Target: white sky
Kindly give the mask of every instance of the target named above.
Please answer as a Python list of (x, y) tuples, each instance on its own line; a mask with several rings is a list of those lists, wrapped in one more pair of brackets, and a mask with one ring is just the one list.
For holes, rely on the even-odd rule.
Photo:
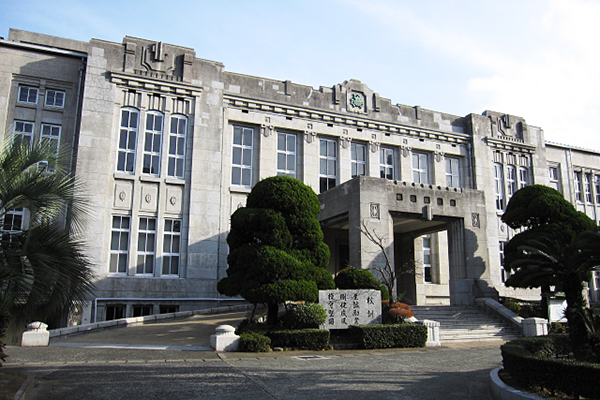
[(95, 38), (121, 43), (125, 34), (193, 48), (197, 57), (222, 62), (229, 71), (294, 82), (315, 87), (334, 85), (350, 79), (358, 79), (392, 102), (445, 112), (461, 116), (491, 110), (524, 117), (528, 124), (543, 127), (547, 141), (600, 150), (597, 128), (600, 123), (600, 0), (246, 0), (144, 0), (106, 1), (80, 0), (0, 0), (0, 36), (7, 38), (9, 27), (85, 41)]

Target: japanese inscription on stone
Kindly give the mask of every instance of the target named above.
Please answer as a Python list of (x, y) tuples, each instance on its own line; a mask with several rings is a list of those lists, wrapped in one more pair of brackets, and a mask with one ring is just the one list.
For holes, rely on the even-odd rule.
[(363, 289), (356, 289), (354, 290), (333, 290), (319, 291), (319, 303), (326, 309), (327, 317), (322, 329), (346, 329), (352, 325), (379, 324), (382, 322), (381, 304), (381, 292), (377, 290)]

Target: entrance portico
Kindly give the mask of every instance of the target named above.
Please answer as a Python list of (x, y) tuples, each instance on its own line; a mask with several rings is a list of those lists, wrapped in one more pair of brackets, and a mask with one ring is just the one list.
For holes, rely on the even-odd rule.
[[(405, 292), (404, 301), (414, 304), (425, 304), (437, 301), (458, 305), (472, 305), (477, 297), (497, 297), (497, 291), (492, 287), (489, 270), (486, 266), (489, 255), (485, 230), (484, 194), (480, 191), (391, 181), (379, 178), (359, 176), (320, 195), (321, 207), (320, 219), (325, 233), (325, 241), (330, 247), (332, 254), (329, 271), (333, 273), (348, 265), (372, 270), (376, 274), (376, 269), (385, 267), (386, 262), (380, 247), (361, 232), (367, 230), (378, 235), (386, 249), (387, 258), (398, 276), (397, 283), (401, 292)], [(416, 249), (423, 255), (423, 242), (415, 239), (436, 233), (440, 252), (437, 260), (439, 269), (426, 276), (436, 282), (425, 282), (426, 264), (422, 256), (417, 254)], [(426, 287), (431, 283), (438, 284), (438, 288)]]

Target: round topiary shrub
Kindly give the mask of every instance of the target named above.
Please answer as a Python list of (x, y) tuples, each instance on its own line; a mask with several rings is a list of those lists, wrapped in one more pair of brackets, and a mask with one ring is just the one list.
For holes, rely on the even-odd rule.
[(253, 352), (268, 352), (272, 349), (270, 347), (271, 339), (268, 337), (252, 331), (248, 331), (240, 335), (240, 351)]
[(351, 267), (340, 270), (334, 280), (337, 288), (342, 289), (375, 289), (380, 290), (381, 284), (369, 270)]
[(325, 322), (327, 315), (325, 308), (321, 305), (316, 303), (309, 303), (305, 304), (295, 304), (291, 306), (286, 314), (282, 318), (282, 323), (286, 328), (295, 329), (317, 328)]
[(414, 317), (414, 314), (411, 310), (411, 306), (404, 303), (397, 302), (389, 305), (384, 311), (385, 317), (385, 321), (392, 324), (404, 322), (407, 319)]

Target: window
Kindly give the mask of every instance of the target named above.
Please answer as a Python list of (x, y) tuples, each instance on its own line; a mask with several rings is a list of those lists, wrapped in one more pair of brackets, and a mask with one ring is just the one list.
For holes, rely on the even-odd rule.
[(426, 283), (433, 283), (432, 274), (432, 267), (433, 263), (432, 252), (432, 240), (430, 235), (425, 235), (422, 240), (423, 246), (423, 251), (424, 281)]
[(138, 317), (152, 315), (153, 311), (153, 305), (133, 305), (132, 308), (132, 316), (134, 317)]
[(240, 126), (234, 126), (233, 141), (232, 164), (232, 184), (241, 186), (250, 187), (252, 183), (253, 155), (253, 151), (254, 129)]
[(38, 92), (39, 92), (38, 88), (24, 85), (19, 85), (18, 102), (20, 103), (33, 104), (37, 104)]
[(23, 208), (20, 208), (12, 210), (6, 212), (3, 218), (1, 227), (2, 235), (2, 241), (9, 243), (13, 241), (14, 235), (21, 233), (23, 229), (24, 217), (24, 213), (25, 213)]
[(516, 168), (512, 165), (508, 165), (506, 169), (506, 181), (507, 195), (506, 197), (507, 203), (518, 189), (518, 184), (516, 174)]
[(128, 108), (121, 111), (121, 119), (119, 139), (119, 144), (117, 164), (117, 171), (133, 173), (135, 166), (135, 160), (138, 125), (139, 114), (137, 110)]
[(319, 159), (320, 163), (320, 192), (322, 193), (336, 186), (337, 182), (337, 142), (332, 139), (320, 139), (320, 155)]
[(58, 125), (42, 124), (41, 129), (40, 142), (45, 142), (54, 149), (55, 154), (58, 154), (59, 148), (61, 130), (61, 126)]
[(161, 147), (162, 141), (163, 119), (163, 115), (155, 112), (150, 112), (146, 114), (146, 123), (143, 158), (143, 164), (142, 173), (159, 176), (160, 172)]
[(34, 123), (30, 122), (22, 121), (15, 121), (13, 137), (15, 143), (25, 143), (30, 145), (33, 141), (33, 137)]
[(179, 305), (159, 305), (159, 313), (161, 314), (174, 313), (179, 312)]
[(594, 181), (596, 200), (596, 204), (600, 204), (600, 175), (595, 175), (595, 181)]
[(448, 187), (461, 188), (460, 173), (460, 162), (458, 158), (446, 157), (446, 186)]
[(181, 225), (181, 220), (173, 219), (165, 219), (164, 234), (162, 261), (162, 276), (179, 276), (180, 260)]
[(169, 136), (168, 176), (173, 177), (184, 178), (184, 171), (185, 151), (187, 127), (187, 118), (179, 115), (171, 116), (171, 122)]
[(358, 143), (351, 143), (351, 177), (362, 176), (367, 175), (367, 150), (366, 145)]
[(583, 202), (582, 178), (582, 172), (580, 171), (575, 171), (574, 174), (574, 183), (575, 195), (575, 199), (580, 202)]
[(501, 279), (503, 283), (507, 280), (509, 275), (507, 270), (504, 267), (504, 253), (506, 242), (500, 240), (499, 245), (499, 258), (501, 269)]
[(584, 175), (584, 183), (585, 199), (587, 203), (593, 203), (592, 190), (592, 174), (588, 173), (587, 173), (585, 174)]
[(385, 179), (392, 180), (396, 179), (395, 166), (395, 160), (394, 149), (390, 148), (380, 148), (380, 177)]
[(297, 162), (297, 137), (295, 134), (278, 132), (277, 151), (277, 175), (285, 175), (296, 178)]
[(559, 191), (560, 192), (562, 192), (560, 182), (560, 178), (559, 167), (557, 166), (552, 166), (554, 167), (549, 167), (549, 186)]
[(428, 155), (421, 153), (413, 153), (412, 157), (413, 177), (413, 182), (415, 183), (430, 184), (429, 173), (429, 166)]
[(129, 238), (130, 226), (130, 216), (113, 216), (110, 257), (109, 272), (116, 273), (126, 274), (128, 269)]
[(147, 275), (154, 275), (155, 244), (156, 230), (156, 219), (154, 218), (141, 217), (139, 221), (138, 234), (137, 259), (136, 274)]
[(524, 187), (528, 185), (529, 183), (529, 169), (526, 167), (519, 167), (519, 189)]
[(126, 306), (124, 305), (107, 305), (106, 308), (106, 315), (105, 319), (106, 321), (125, 318), (125, 314)]
[(63, 108), (65, 99), (65, 92), (51, 89), (47, 89), (45, 96), (45, 106), (50, 107)]
[(494, 167), (495, 194), (496, 202), (496, 208), (499, 212), (504, 210), (504, 183), (503, 168), (501, 164), (495, 162)]

